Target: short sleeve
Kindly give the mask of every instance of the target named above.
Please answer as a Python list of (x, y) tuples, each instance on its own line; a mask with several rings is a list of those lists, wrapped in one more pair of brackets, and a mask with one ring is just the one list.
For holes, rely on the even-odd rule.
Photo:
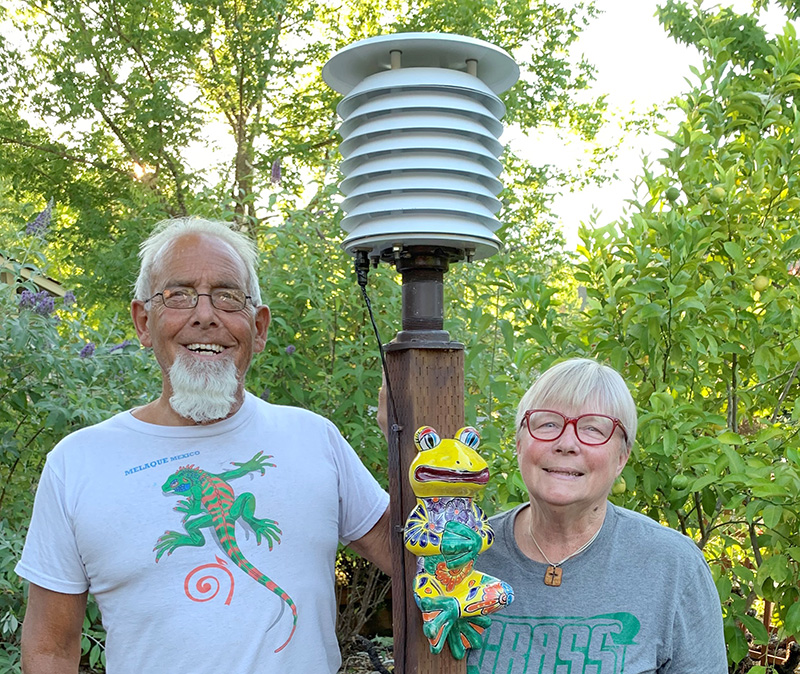
[(666, 671), (670, 674), (727, 674), (728, 670), (720, 600), (708, 566), (700, 551), (692, 550), (695, 564), (687, 565), (688, 572), (685, 576), (677, 612), (673, 622), (672, 645), (672, 657)]
[(333, 425), (329, 425), (329, 437), (333, 450), (338, 473), (339, 507), (339, 539), (344, 544), (357, 540), (369, 532), (385, 511), (389, 502), (389, 496), (370, 473), (352, 448)]
[(15, 569), (16, 573), (23, 578), (46, 589), (67, 594), (79, 594), (89, 589), (89, 582), (78, 549), (72, 519), (67, 511), (65, 485), (57, 467), (58, 461), (51, 452), (46, 463), (37, 489), (31, 522), (21, 558)]

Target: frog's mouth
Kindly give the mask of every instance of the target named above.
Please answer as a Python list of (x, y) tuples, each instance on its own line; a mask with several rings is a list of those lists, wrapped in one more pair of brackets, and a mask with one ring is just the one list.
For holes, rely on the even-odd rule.
[(414, 476), (415, 480), (421, 483), (433, 481), (451, 483), (471, 483), (480, 485), (484, 485), (488, 483), (490, 477), (488, 468), (485, 468), (480, 471), (463, 471), (423, 465), (416, 468), (414, 472)]

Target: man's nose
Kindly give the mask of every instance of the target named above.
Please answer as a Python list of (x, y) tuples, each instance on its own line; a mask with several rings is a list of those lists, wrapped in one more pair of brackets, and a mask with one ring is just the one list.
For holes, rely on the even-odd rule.
[(198, 293), (197, 303), (193, 309), (193, 318), (194, 322), (205, 323), (216, 323), (218, 320), (218, 316), (216, 308), (213, 305), (211, 301), (211, 295), (207, 293)]

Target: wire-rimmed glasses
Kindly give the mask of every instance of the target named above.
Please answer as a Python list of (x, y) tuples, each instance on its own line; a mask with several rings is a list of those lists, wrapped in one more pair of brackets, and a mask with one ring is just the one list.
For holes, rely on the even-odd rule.
[(213, 307), (226, 312), (234, 312), (244, 310), (247, 300), (253, 299), (242, 290), (230, 288), (215, 288), (209, 293), (198, 293), (194, 287), (172, 287), (156, 293), (144, 302), (150, 302), (157, 297), (161, 297), (164, 306), (174, 309), (192, 309), (196, 307), (200, 296), (208, 296)]

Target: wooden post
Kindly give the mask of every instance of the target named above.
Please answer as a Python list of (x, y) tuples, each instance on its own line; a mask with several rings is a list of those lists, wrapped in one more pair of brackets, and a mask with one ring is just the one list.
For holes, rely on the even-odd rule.
[(422, 615), (413, 598), (413, 580), (416, 573), (416, 557), (405, 549), (403, 542), (403, 525), (417, 502), (408, 479), (408, 469), (417, 452), (414, 442), (415, 431), (422, 425), (433, 426), (442, 437), (452, 437), (464, 424), (464, 345), (449, 341), (449, 335), (442, 329), (442, 276), (447, 267), (446, 259), (422, 255), (397, 266), (403, 274), (403, 330), (386, 348), (387, 369), (394, 403), (394, 420), (390, 408), (389, 423), (397, 426), (389, 431), (389, 483), (391, 498), (393, 580), (392, 592), (395, 671), (399, 674), (465, 674), (466, 660), (456, 661), (447, 647), (438, 655), (430, 653), (428, 642), (422, 631)]

